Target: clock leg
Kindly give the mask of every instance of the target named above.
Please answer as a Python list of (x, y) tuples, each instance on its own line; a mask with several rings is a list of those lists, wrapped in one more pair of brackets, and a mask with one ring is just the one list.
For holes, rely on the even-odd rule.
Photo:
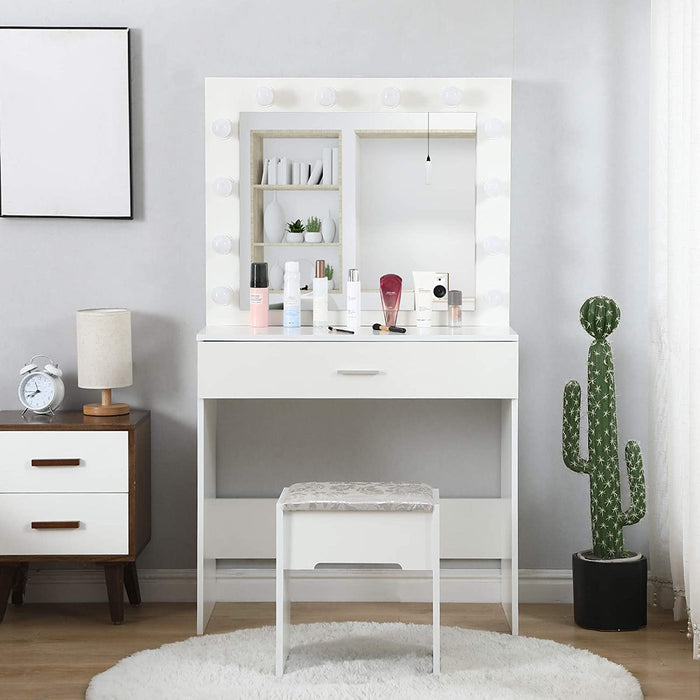
[(104, 565), (105, 577), (112, 623), (118, 625), (123, 624), (124, 614), (124, 563), (109, 563)]
[(15, 564), (6, 564), (0, 566), (0, 622), (2, 621), (7, 607), (8, 599), (14, 583), (18, 566)]
[(13, 605), (22, 605), (25, 592), (28, 573), (28, 562), (23, 562), (17, 567), (14, 582), (12, 589), (12, 601)]
[(129, 601), (132, 606), (140, 606), (141, 602), (141, 597), (137, 571), (135, 562), (129, 562), (125, 564), (124, 573), (124, 583)]

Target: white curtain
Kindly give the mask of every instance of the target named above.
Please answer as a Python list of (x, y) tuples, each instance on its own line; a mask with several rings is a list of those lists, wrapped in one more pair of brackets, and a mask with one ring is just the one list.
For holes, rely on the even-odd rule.
[(650, 564), (656, 599), (663, 604), (664, 594), (672, 591), (675, 619), (686, 617), (695, 660), (700, 658), (700, 0), (651, 0), (650, 228), (649, 305), (650, 323), (650, 449), (649, 462)]

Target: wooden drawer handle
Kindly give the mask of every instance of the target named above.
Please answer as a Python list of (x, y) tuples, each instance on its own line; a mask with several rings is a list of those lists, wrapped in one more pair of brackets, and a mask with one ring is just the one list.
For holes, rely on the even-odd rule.
[(77, 529), (81, 526), (79, 521), (33, 521), (31, 524), (31, 528), (40, 530), (49, 529)]
[(368, 376), (373, 376), (378, 375), (384, 373), (380, 370), (376, 369), (338, 369), (336, 374), (343, 375)]
[(76, 458), (66, 458), (64, 459), (31, 459), (31, 466), (38, 467), (49, 467), (72, 466), (80, 466), (80, 459)]

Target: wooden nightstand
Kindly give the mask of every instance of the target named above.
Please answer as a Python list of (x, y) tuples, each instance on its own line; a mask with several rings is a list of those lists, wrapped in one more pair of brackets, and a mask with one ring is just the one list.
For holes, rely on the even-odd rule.
[(13, 604), (22, 604), (29, 561), (94, 562), (104, 567), (112, 622), (119, 625), (124, 619), (124, 586), (132, 606), (141, 601), (135, 559), (150, 540), (150, 411), (131, 410), (131, 414), (107, 418), (85, 416), (80, 412), (60, 412), (55, 416), (21, 416), (20, 411), (0, 411), (0, 622), (4, 616), (10, 591)]

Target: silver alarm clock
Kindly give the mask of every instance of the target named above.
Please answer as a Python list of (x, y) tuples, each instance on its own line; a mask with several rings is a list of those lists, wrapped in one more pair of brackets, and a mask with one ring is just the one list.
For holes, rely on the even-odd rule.
[[(32, 411), (37, 414), (54, 414), (63, 401), (65, 394), (65, 388), (62, 379), (62, 372), (54, 361), (46, 355), (36, 354), (20, 371), (21, 378), (18, 390), (19, 400), (25, 408), (22, 415), (28, 411)], [(50, 361), (41, 370), (34, 361), (39, 358), (44, 358)]]

